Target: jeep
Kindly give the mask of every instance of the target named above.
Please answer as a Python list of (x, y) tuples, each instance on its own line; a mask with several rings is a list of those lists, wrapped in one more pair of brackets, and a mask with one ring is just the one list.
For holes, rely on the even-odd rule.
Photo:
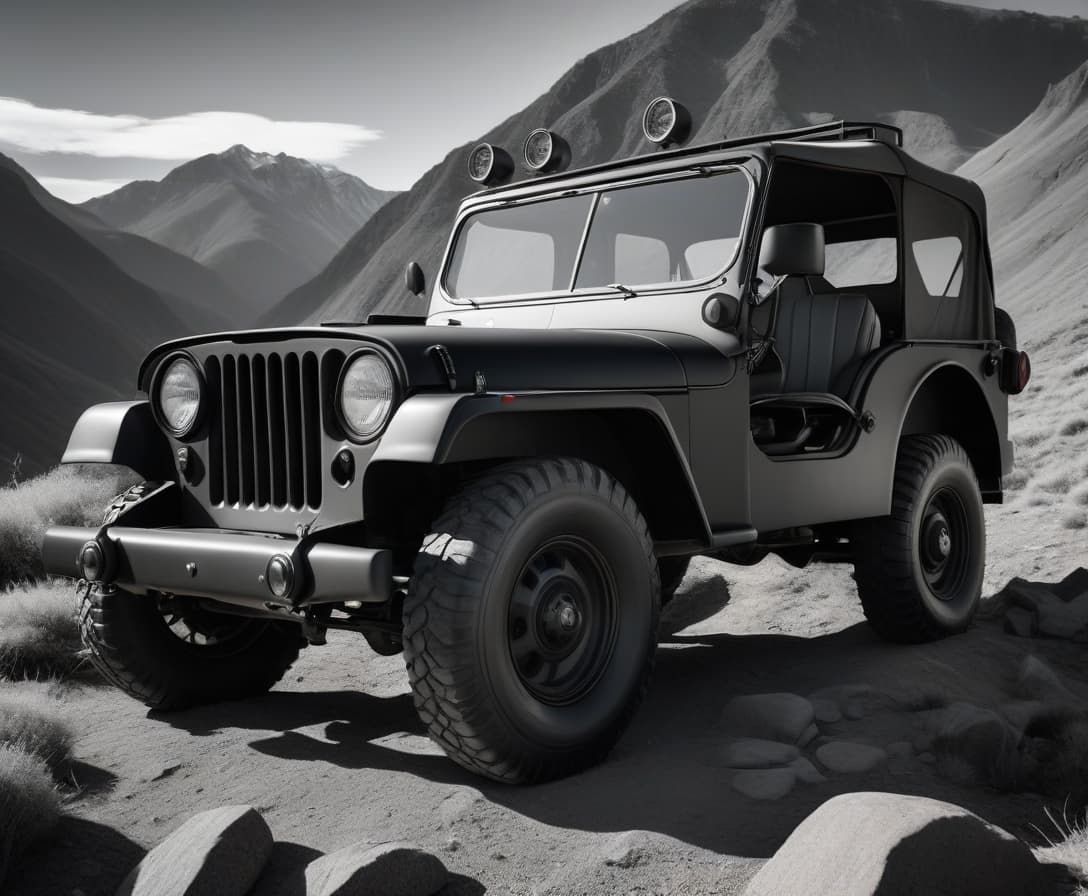
[[(1008, 315), (995, 308), (984, 197), (975, 183), (928, 167), (902, 150), (902, 132), (884, 124), (840, 122), (686, 147), (691, 115), (664, 96), (647, 106), (643, 124), (653, 152), (569, 171), (570, 148), (557, 133), (535, 130), (522, 148), (528, 176), (513, 182), (514, 160), (503, 148), (482, 143), (469, 154), (469, 175), (483, 187), (461, 203), (424, 317), (371, 315), (366, 322), (233, 332), (175, 340), (152, 350), (138, 373), (143, 401), (105, 403), (86, 410), (75, 427), (61, 462), (127, 466), (145, 481), (111, 503), (100, 527), (51, 527), (42, 547), (48, 573), (79, 579), (81, 637), (104, 678), (150, 707), (166, 710), (260, 694), (273, 686), (307, 645), (324, 645), (328, 629), (359, 632), (380, 655), (403, 652), (416, 708), (431, 737), (463, 767), (497, 781), (534, 783), (583, 770), (606, 757), (644, 697), (654, 659), (660, 606), (672, 597), (693, 555), (752, 565), (773, 552), (799, 568), (813, 561), (852, 563), (864, 613), (878, 636), (893, 642), (921, 642), (964, 631), (979, 603), (985, 560), (984, 503), (998, 503), (1014, 456), (1007, 435), (1008, 396), (1023, 391), (1031, 371)], [(426, 295), (424, 271), (413, 261), (404, 275), (410, 292)]]

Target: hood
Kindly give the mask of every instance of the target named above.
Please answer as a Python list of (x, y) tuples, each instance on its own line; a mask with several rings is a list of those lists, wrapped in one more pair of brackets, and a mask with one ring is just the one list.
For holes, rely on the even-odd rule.
[(258, 330), (181, 339), (159, 346), (145, 359), (140, 372), (139, 386), (146, 392), (155, 363), (167, 353), (188, 347), (226, 343), (243, 352), (247, 345), (296, 341), (327, 341), (349, 352), (353, 349), (341, 343), (377, 344), (401, 359), (409, 392), (450, 390), (450, 381), (436, 346), (442, 346), (453, 366), (456, 392), (474, 392), (477, 372), (483, 375), (487, 391), (556, 391), (676, 389), (724, 384), (732, 378), (737, 365), (711, 345), (691, 336), (653, 331), (558, 330), (429, 326), (385, 325)]

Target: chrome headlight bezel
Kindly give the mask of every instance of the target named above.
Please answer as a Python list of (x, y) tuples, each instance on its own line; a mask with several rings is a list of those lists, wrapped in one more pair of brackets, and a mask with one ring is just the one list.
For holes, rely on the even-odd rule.
[[(349, 440), (357, 444), (369, 444), (382, 436), (399, 403), (401, 391), (396, 367), (385, 354), (373, 348), (368, 347), (355, 351), (345, 359), (337, 383), (334, 403), (338, 422)], [(375, 360), (383, 366), (387, 372), (390, 386), (390, 395), (386, 409), (378, 420), (365, 431), (358, 428), (349, 420), (344, 408), (344, 388), (350, 372), (356, 364), (368, 358)]]
[[(184, 352), (175, 352), (163, 359), (157, 367), (151, 385), (150, 396), (153, 413), (161, 428), (171, 436), (177, 439), (184, 439), (195, 432), (204, 418), (207, 404), (207, 387), (203, 372), (200, 366), (192, 356)], [(191, 420), (182, 427), (175, 426), (168, 418), (163, 407), (162, 390), (164, 379), (173, 366), (179, 362), (187, 364), (193, 372), (197, 391), (197, 409)]]

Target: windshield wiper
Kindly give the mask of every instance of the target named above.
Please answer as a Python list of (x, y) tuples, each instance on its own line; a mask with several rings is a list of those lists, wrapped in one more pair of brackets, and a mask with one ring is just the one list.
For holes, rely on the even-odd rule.
[(607, 284), (607, 288), (619, 291), (623, 294), (625, 299), (637, 297), (638, 293), (629, 287), (619, 283)]

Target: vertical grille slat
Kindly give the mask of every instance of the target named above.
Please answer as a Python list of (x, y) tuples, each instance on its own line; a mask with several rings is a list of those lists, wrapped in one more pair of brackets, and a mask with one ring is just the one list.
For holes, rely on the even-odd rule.
[(323, 408), (319, 357), (315, 353), (272, 352), (210, 357), (204, 366), (210, 394), (218, 400), (209, 431), (209, 498), (213, 504), (258, 509), (319, 510), (322, 498), (322, 444)]

